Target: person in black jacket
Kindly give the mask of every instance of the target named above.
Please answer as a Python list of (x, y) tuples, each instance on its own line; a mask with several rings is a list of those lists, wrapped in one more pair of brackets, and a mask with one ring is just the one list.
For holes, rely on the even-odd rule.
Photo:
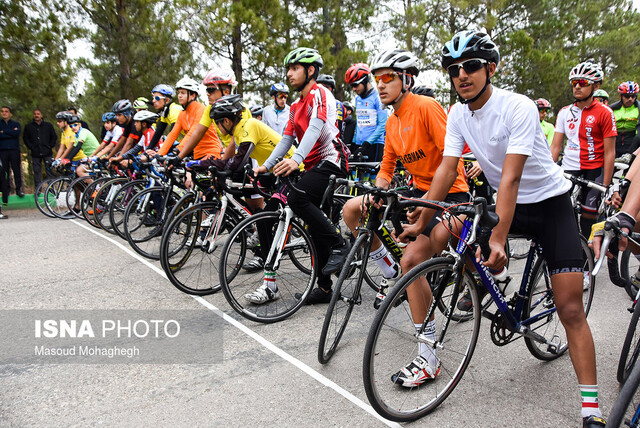
[(0, 161), (3, 165), (2, 173), (0, 175), (0, 187), (2, 194), (3, 205), (7, 205), (10, 191), (9, 172), (10, 167), (13, 171), (15, 187), (17, 195), (23, 198), (22, 179), (20, 157), (20, 151), (19, 136), (21, 132), (21, 126), (18, 122), (11, 119), (12, 115), (11, 107), (3, 106), (0, 109), (1, 120), (0, 121)]
[(57, 141), (57, 136), (52, 124), (43, 120), (42, 112), (38, 109), (34, 109), (33, 114), (33, 121), (27, 124), (24, 131), (23, 138), (25, 145), (31, 152), (34, 177), (34, 185), (36, 190), (42, 180), (42, 164), (44, 163), (47, 176), (50, 176), (49, 167), (52, 162), (52, 150), (55, 146)]
[(356, 121), (354, 117), (354, 108), (352, 104), (348, 102), (344, 102), (344, 117), (342, 134), (343, 142), (354, 154), (358, 151), (352, 151), (355, 149), (352, 146), (356, 128)]

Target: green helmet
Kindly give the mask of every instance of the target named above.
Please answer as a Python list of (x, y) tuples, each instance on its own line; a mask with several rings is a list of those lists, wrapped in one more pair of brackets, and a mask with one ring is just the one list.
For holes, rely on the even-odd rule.
[(609, 95), (608, 94), (605, 90), (601, 89), (595, 90), (593, 96), (596, 97), (607, 99), (609, 99)]
[(317, 50), (310, 48), (300, 47), (293, 50), (285, 57), (284, 64), (285, 67), (297, 63), (305, 65), (315, 65), (318, 67), (323, 67), (323, 61), (321, 56)]
[(145, 110), (149, 108), (148, 106), (149, 100), (145, 97), (138, 97), (133, 103), (133, 108), (137, 110)]

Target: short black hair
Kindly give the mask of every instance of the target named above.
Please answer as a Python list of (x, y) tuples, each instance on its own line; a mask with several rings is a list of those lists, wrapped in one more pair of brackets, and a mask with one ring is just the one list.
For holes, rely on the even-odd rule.
[(76, 114), (77, 116), (78, 109), (72, 106), (70, 108), (69, 106), (67, 110), (70, 111), (74, 110), (73, 111), (75, 115)]

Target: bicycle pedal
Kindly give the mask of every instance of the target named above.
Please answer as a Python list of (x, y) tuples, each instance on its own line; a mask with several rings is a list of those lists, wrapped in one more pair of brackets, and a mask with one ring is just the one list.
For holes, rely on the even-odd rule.
[(552, 342), (547, 344), (547, 351), (553, 354), (557, 354), (561, 344), (560, 336), (554, 335), (550, 341), (550, 342)]

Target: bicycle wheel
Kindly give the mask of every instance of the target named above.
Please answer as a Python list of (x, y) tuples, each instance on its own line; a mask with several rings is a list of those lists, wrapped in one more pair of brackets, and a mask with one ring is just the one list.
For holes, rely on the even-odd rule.
[(640, 346), (640, 332), (638, 329), (638, 321), (640, 318), (640, 304), (636, 303), (634, 309), (625, 337), (621, 351), (617, 369), (617, 379), (620, 383), (624, 383), (636, 363)]
[(179, 213), (173, 220), (162, 237), (160, 252), (160, 260), (164, 270), (172, 284), (182, 292), (193, 295), (208, 295), (218, 291), (220, 287), (219, 274), (218, 270), (221, 251), (231, 231), (239, 222), (235, 215), (227, 210), (223, 219), (218, 218), (221, 214), (219, 201), (212, 201), (197, 204)]
[[(555, 301), (547, 265), (542, 257), (538, 257), (531, 271), (529, 292), (525, 302), (525, 307), (523, 311), (523, 320), (540, 315), (539, 319), (529, 325), (530, 329), (543, 336), (546, 340), (554, 342), (556, 346), (550, 346), (545, 343), (541, 343), (529, 337), (524, 338), (527, 347), (533, 356), (539, 359), (547, 361), (555, 359), (564, 353), (568, 348), (566, 333), (555, 308)], [(595, 280), (591, 274), (594, 265), (593, 256), (585, 240), (581, 239), (584, 263), (583, 274), (583, 304), (585, 313), (588, 317), (594, 293)]]
[(71, 177), (60, 177), (53, 180), (47, 187), (44, 200), (47, 208), (55, 217), (63, 219), (69, 219), (75, 216), (68, 210), (66, 200), (69, 189), (69, 185), (71, 181)]
[(72, 214), (77, 218), (82, 218), (81, 196), (88, 184), (87, 181), (91, 178), (87, 177), (77, 177), (68, 185), (71, 190), (67, 192), (66, 198), (66, 202), (68, 210)]
[(636, 428), (640, 427), (640, 392), (638, 388), (640, 385), (640, 365), (636, 364), (630, 374), (623, 386), (612, 408), (607, 425), (613, 427), (632, 427)]
[(509, 253), (507, 253), (510, 258), (517, 260), (521, 259), (526, 258), (529, 252), (531, 245), (531, 240), (524, 237), (517, 236), (513, 236), (508, 238), (508, 245)]
[(55, 179), (48, 179), (43, 181), (42, 181), (34, 192), (35, 204), (39, 211), (46, 216), (52, 218), (56, 217), (48, 208), (45, 202), (45, 195), (48, 185)]
[(95, 222), (92, 209), (93, 205), (93, 201), (97, 193), (101, 186), (111, 179), (111, 177), (103, 177), (95, 180), (86, 187), (81, 196), (80, 203), (83, 218), (90, 224), (96, 228), (100, 228), (100, 225)]
[[(259, 213), (243, 220), (231, 232), (222, 251), (219, 270), (220, 280), (225, 297), (233, 309), (245, 318), (258, 322), (269, 323), (283, 320), (295, 313), (302, 305), (313, 285), (316, 277), (317, 261), (315, 247), (303, 226), (294, 219), (290, 223), (281, 236), (283, 247), (279, 248), (279, 243), (273, 240), (279, 226), (284, 226), (284, 218), (281, 220), (281, 211)], [(279, 297), (262, 304), (251, 303), (245, 296), (251, 293), (263, 284), (264, 276), (263, 270), (249, 272), (241, 268), (248, 255), (247, 250), (253, 251), (262, 258), (266, 265), (276, 272), (276, 281)], [(247, 239), (258, 231), (259, 241), (257, 248), (248, 248)], [(298, 269), (298, 263), (304, 263), (304, 269)], [(275, 256), (280, 256), (280, 260), (275, 260)], [(297, 292), (300, 296), (296, 297)]]
[(108, 212), (110, 206), (114, 199), (116, 193), (129, 179), (125, 177), (117, 177), (105, 183), (99, 190), (93, 200), (92, 214), (96, 223), (104, 230), (110, 233), (114, 233), (113, 228), (106, 213)]
[(124, 232), (124, 214), (127, 205), (136, 194), (145, 189), (145, 187), (148, 183), (148, 180), (142, 179), (131, 181), (123, 185), (116, 190), (108, 207), (108, 213), (109, 223), (113, 231), (119, 236), (124, 239), (126, 239)]
[[(431, 412), (447, 398), (459, 383), (472, 357), (478, 337), (481, 315), (479, 298), (474, 287), (469, 290), (472, 303), (471, 317), (466, 322), (456, 322), (451, 317), (460, 294), (459, 287), (462, 277), (455, 281), (450, 279), (458, 276), (453, 268), (453, 259), (440, 257), (423, 262), (411, 270), (394, 286), (378, 311), (369, 331), (363, 359), (363, 377), (365, 390), (370, 403), (378, 413), (388, 419), (401, 422), (413, 421)], [(419, 341), (427, 345), (429, 352), (436, 352), (440, 363), (439, 375), (434, 379), (428, 380), (418, 387), (407, 388), (395, 383), (392, 378), (399, 370), (412, 362), (419, 353)], [(404, 298), (406, 289), (413, 285), (420, 287), (416, 281), (428, 277), (440, 278), (437, 284), (430, 284), (433, 289), (432, 303), (428, 305), (426, 293), (422, 302), (415, 300), (413, 306), (422, 304), (428, 307), (427, 319), (433, 319), (435, 326), (435, 340), (431, 343), (427, 342), (424, 335), (417, 332), (408, 302)], [(444, 311), (437, 309), (433, 301), (444, 302), (450, 310)]]
[(361, 304), (361, 290), (371, 244), (371, 235), (361, 232), (358, 236), (349, 253), (341, 270), (338, 278), (333, 288), (333, 294), (325, 316), (318, 346), (318, 361), (323, 364), (327, 364), (335, 352), (345, 330), (354, 306)]
[[(124, 232), (127, 240), (132, 248), (140, 255), (153, 260), (160, 260), (160, 245), (165, 224), (171, 221), (170, 216), (180, 199), (179, 195), (170, 188), (164, 187), (154, 187), (142, 191), (134, 196), (127, 206), (124, 216)], [(189, 202), (184, 202), (185, 207)]]
[(634, 281), (635, 277), (640, 278), (640, 262), (628, 247), (620, 256), (620, 274), (625, 283), (625, 290), (631, 299), (635, 299), (638, 292), (638, 283)]

